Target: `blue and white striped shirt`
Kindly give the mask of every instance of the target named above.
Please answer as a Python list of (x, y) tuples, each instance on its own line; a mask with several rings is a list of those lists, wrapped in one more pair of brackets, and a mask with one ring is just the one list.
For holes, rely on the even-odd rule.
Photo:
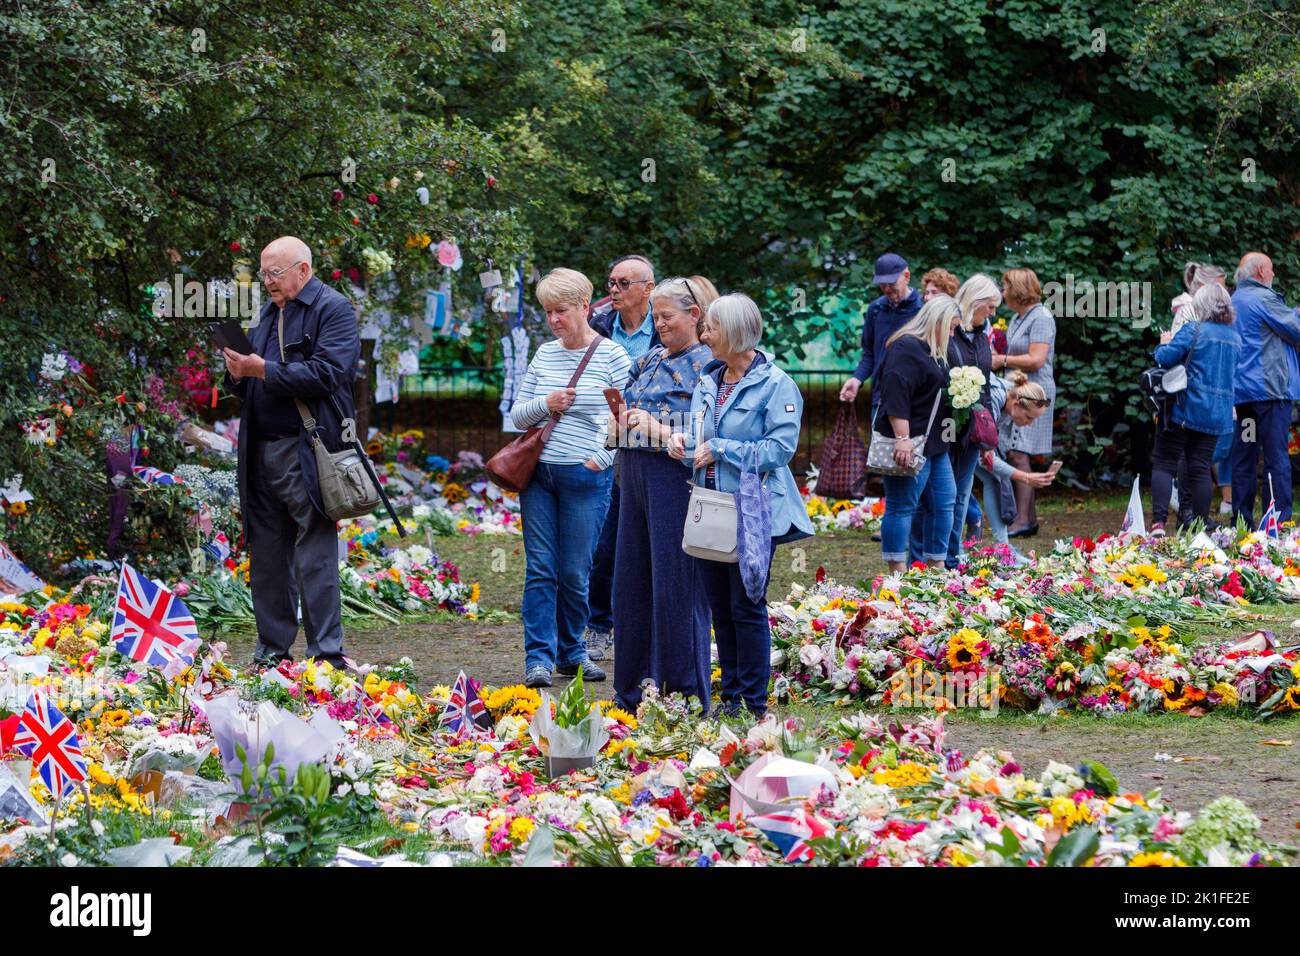
[[(624, 348), (611, 340), (602, 338), (576, 386), (577, 397), (573, 405), (561, 416), (539, 460), (552, 464), (579, 464), (593, 458), (604, 469), (612, 464), (615, 450), (605, 447), (609, 410), (604, 394), (605, 388), (625, 389), (630, 373), (631, 360)], [(586, 347), (570, 350), (555, 339), (540, 346), (529, 365), (522, 385), (511, 410), (512, 420), (517, 428), (525, 429), (544, 424), (550, 415), (545, 399), (552, 391), (565, 389), (586, 352)]]

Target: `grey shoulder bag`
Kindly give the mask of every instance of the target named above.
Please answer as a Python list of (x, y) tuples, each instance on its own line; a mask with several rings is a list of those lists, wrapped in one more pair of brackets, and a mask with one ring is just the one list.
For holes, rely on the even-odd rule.
[[(369, 460), (361, 449), (355, 433), (355, 421), (351, 418), (342, 419), (341, 441), (347, 446), (340, 452), (330, 452), (321, 439), (317, 423), (304, 402), (296, 398), (294, 400), (307, 432), (316, 459), (320, 495), (325, 512), (332, 520), (336, 521), (368, 515), (388, 501), (383, 497)], [(284, 311), (280, 310), (277, 333), (282, 361), (285, 361), (283, 337)], [(402, 524), (393, 516), (400, 533)]]

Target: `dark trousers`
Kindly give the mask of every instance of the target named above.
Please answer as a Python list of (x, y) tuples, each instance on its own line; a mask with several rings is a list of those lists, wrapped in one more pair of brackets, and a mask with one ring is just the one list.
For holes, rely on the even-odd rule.
[(633, 712), (641, 701), (641, 682), (651, 679), (662, 694), (676, 692), (699, 699), (707, 714), (710, 698), (710, 611), (698, 562), (682, 550), (681, 539), (690, 496), (689, 473), (680, 463), (657, 451), (625, 450), (619, 452), (621, 493), (618, 514), (610, 516), (610, 523), (617, 521), (617, 549), (613, 575), (614, 609), (614, 687), (618, 706)]
[(298, 606), (301, 597), (302, 621), (307, 641), (307, 656), (341, 664), (344, 651), (340, 607), (337, 524), (318, 512), (311, 502), (299, 460), (298, 437), (268, 441), (257, 440), (250, 450), (250, 499), (243, 508), (248, 533), (252, 598), (258, 633), (255, 658), (274, 661), (289, 656), (298, 631)]
[(739, 565), (693, 558), (701, 574), (711, 612), (721, 672), (721, 699), (724, 710), (736, 709), (743, 702), (756, 717), (766, 713), (770, 673), (771, 639), (766, 601), (751, 602), (740, 575)]
[(608, 513), (604, 521), (596, 547), (588, 588), (588, 628), (608, 635), (614, 627), (613, 606), (613, 585), (618, 544), (621, 476), (613, 482)]
[[(1257, 481), (1258, 460), (1262, 453), (1264, 463), (1264, 495), (1267, 496), (1270, 475), (1280, 521), (1290, 520), (1292, 509), (1291, 467), (1287, 449), (1293, 402), (1281, 400), (1244, 403), (1236, 405), (1237, 421), (1231, 456), (1234, 522), (1238, 515), (1248, 524), (1252, 524)], [(1263, 509), (1267, 508), (1268, 498), (1264, 497)]]
[[(1167, 519), (1174, 477), (1181, 474), (1180, 461), (1185, 465), (1187, 477), (1179, 480), (1180, 502), (1180, 516), (1185, 513), (1189, 516), (1188, 520), (1196, 518), (1208, 523), (1210, 502), (1212, 495), (1211, 465), (1217, 436), (1173, 424), (1166, 428), (1159, 428), (1156, 433), (1152, 470), (1152, 521), (1163, 525)], [(1189, 507), (1183, 512), (1184, 502)]]

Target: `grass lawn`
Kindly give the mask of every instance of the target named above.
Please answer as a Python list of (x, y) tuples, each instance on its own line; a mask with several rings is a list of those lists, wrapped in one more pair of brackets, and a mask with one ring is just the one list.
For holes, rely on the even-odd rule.
[[(982, 747), (1009, 751), (1028, 773), (1039, 773), (1050, 759), (1068, 763), (1095, 758), (1108, 766), (1125, 789), (1144, 793), (1160, 787), (1179, 809), (1195, 810), (1218, 795), (1240, 796), (1263, 818), (1266, 835), (1274, 840), (1297, 843), (1300, 824), (1300, 747), (1265, 744), (1270, 740), (1300, 740), (1300, 717), (1262, 721), (1219, 715), (1202, 718), (1131, 715), (1107, 719), (1080, 714), (1040, 718), (1003, 710), (992, 719), (961, 711), (946, 719), (951, 744), (969, 755)], [(405, 655), (413, 659), (423, 687), (452, 682), (460, 669), (492, 686), (522, 680), (522, 627), (518, 620), (524, 573), (523, 542), (515, 536), (435, 538), (437, 552), (460, 566), (463, 579), (481, 582), (481, 607), (507, 611), (511, 619), (501, 621), (438, 620), (348, 633), (348, 653), (362, 661), (391, 662)], [(777, 550), (768, 597), (782, 600), (793, 582), (811, 583), (819, 565), (832, 579), (846, 583), (868, 580), (884, 571), (879, 544), (860, 532), (835, 537), (821, 536)], [(1020, 540), (1021, 549), (1050, 549), (1056, 539), (1118, 530), (1126, 495), (1061, 495), (1045, 500), (1039, 509), (1041, 530), (1036, 538)], [(1259, 626), (1290, 634), (1290, 621), (1300, 617), (1300, 606), (1258, 607), (1261, 617), (1240, 631)], [(251, 637), (234, 637), (229, 641), (236, 657), (248, 661), (253, 646)], [(832, 713), (831, 708), (802, 707), (795, 710), (811, 718)], [(1157, 753), (1176, 759), (1155, 760)]]

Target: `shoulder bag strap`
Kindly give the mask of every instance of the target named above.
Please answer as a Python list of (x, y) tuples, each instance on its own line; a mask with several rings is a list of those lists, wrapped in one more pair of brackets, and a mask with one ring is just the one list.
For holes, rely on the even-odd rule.
[(920, 444), (923, 448), (928, 441), (928, 437), (930, 433), (946, 387), (941, 387), (937, 393), (930, 417), (925, 431), (920, 438)]
[[(585, 369), (601, 342), (601, 338), (598, 334), (585, 353), (568, 384), (567, 388), (575, 388)], [(540, 436), (543, 443), (547, 442), (562, 413), (553, 413), (551, 417)]]
[[(317, 423), (304, 402), (295, 397), (294, 401), (310, 438), (313, 442), (318, 440)], [(281, 360), (285, 362), (285, 357), (283, 337), (284, 311), (282, 307), (279, 311), (277, 326), (277, 335)]]

